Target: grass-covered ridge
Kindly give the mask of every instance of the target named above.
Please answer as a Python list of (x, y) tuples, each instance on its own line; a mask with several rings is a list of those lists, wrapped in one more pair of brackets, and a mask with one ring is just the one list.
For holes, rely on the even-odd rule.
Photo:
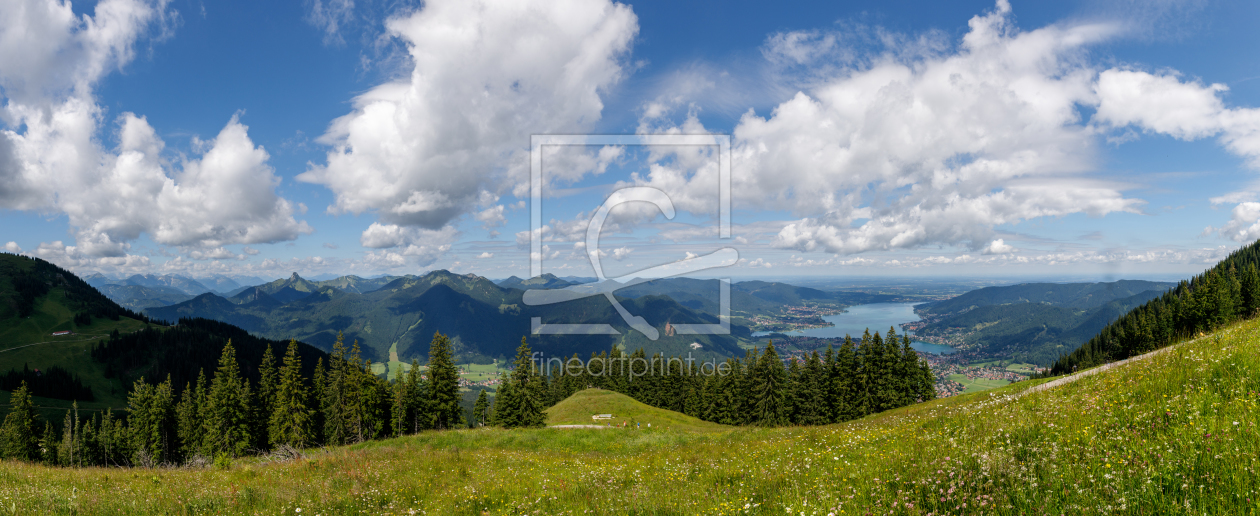
[[(623, 394), (595, 388), (580, 391), (546, 410), (547, 425), (608, 425), (620, 429), (624, 421), (629, 427), (649, 428), (671, 430), (701, 432), (714, 431), (732, 428), (727, 426), (709, 422), (677, 412), (650, 406)], [(595, 421), (590, 417), (597, 414), (611, 414), (613, 419)]]
[(839, 425), (776, 429), (736, 428), (709, 433), (658, 429), (634, 431), (510, 430), (487, 429), (437, 432), (312, 452), (309, 458), (271, 464), (259, 459), (241, 460), (227, 469), (63, 469), (6, 461), (0, 464), (0, 498), (17, 513), (134, 514), (184, 513), (205, 514), (301, 513), (306, 514), (519, 514), (523, 513), (672, 514), (856, 514), (1075, 514), (1103, 512), (1129, 514), (1245, 514), (1260, 509), (1258, 464), (1260, 405), (1260, 321), (1238, 324), (1157, 355), (1042, 392), (1020, 396), (1033, 382), (911, 406)]

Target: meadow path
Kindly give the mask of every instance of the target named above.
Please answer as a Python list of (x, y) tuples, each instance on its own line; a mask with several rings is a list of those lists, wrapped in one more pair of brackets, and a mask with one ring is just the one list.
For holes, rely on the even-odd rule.
[(1025, 395), (1050, 389), (1062, 385), (1073, 382), (1081, 378), (1108, 370), (1125, 364), (1133, 361), (1137, 361), (1146, 359), (1162, 353), (1168, 352), (1184, 343), (1184, 342), (1119, 361), (1106, 364), (1095, 368), (1082, 371), (1039, 385), (1027, 389), (1019, 393), (1016, 397), (1021, 397)]

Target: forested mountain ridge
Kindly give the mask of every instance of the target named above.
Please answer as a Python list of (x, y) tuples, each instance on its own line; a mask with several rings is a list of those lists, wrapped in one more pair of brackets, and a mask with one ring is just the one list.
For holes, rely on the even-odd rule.
[(915, 311), (924, 320), (912, 326), (920, 338), (952, 345), (975, 354), (977, 358), (999, 358), (1048, 366), (1060, 356), (1073, 350), (1121, 315), (1172, 287), (1173, 283), (1136, 280), (1121, 280), (1113, 282), (1089, 283), (1034, 283), (982, 288), (945, 300), (916, 305)]
[(246, 291), (231, 300), (209, 294), (175, 305), (147, 310), (152, 317), (163, 320), (198, 317), (227, 322), (270, 339), (296, 338), (329, 350), (340, 332), (349, 342), (359, 341), (363, 356), (378, 362), (388, 360), (392, 349), (403, 361), (424, 357), (434, 332), (451, 335), (453, 352), (459, 359), (487, 363), (493, 358), (509, 358), (520, 336), (532, 334), (531, 319), (538, 316), (542, 323), (608, 323), (622, 335), (540, 335), (536, 349), (550, 356), (588, 355), (614, 346), (680, 355), (692, 350), (696, 356), (735, 356), (742, 353), (736, 337), (750, 334), (747, 328), (733, 323), (731, 335), (667, 335), (666, 323), (718, 323), (715, 315), (691, 309), (663, 296), (646, 296), (621, 301), (628, 311), (646, 318), (662, 334), (656, 342), (629, 328), (602, 295), (553, 305), (529, 306), (522, 301), (524, 290), (505, 288), (477, 275), (434, 271), (424, 275), (399, 277), (371, 292), (359, 293), (324, 287), (298, 297), (291, 294), (315, 284), (294, 275), (287, 280), (268, 285), (275, 293), (288, 293), (295, 298), (287, 300), (262, 288)]
[[(44, 260), (9, 254), (0, 254), (0, 350), (0, 374), (14, 380), (4, 385), (27, 379), (38, 368), (40, 382), (28, 381), (34, 395), (60, 399), (85, 401), (103, 396), (109, 401), (119, 401), (108, 394), (121, 386), (123, 391), (141, 377), (153, 383), (169, 377), (176, 382), (191, 382), (202, 369), (213, 369), (224, 346), (230, 339), (237, 348), (244, 375), (256, 378), (258, 365), (266, 347), (283, 348), (288, 341), (262, 339), (234, 326), (210, 320), (181, 320), (174, 328), (148, 324), (149, 319), (116, 304), (74, 274)], [(307, 374), (313, 372), (315, 361), (327, 354), (311, 346), (298, 343), (298, 354), (309, 361)], [(196, 298), (209, 301), (221, 298), (211, 293)], [(71, 335), (53, 337), (52, 331), (71, 331)]]
[(1050, 374), (1058, 375), (1151, 351), (1199, 334), (1212, 331), (1236, 320), (1254, 317), (1260, 312), (1260, 240), (1239, 249), (1203, 273), (1181, 282), (1176, 287), (1130, 311), (1109, 324), (1091, 339), (1069, 354), (1060, 357), (1054, 364)]
[(1113, 282), (1091, 283), (1030, 283), (1007, 286), (985, 287), (945, 300), (920, 305), (922, 313), (930, 315), (945, 315), (961, 313), (978, 307), (1021, 303), (1038, 303), (1075, 309), (1091, 309), (1121, 299), (1127, 298), (1150, 291), (1162, 292), (1174, 287), (1176, 283), (1135, 280), (1121, 280)]
[(524, 279), (514, 276), (507, 278), (496, 283), (503, 288), (514, 288), (523, 290), (536, 289), (552, 289), (561, 288), (577, 284), (557, 277), (549, 273), (545, 273), (537, 277)]
[(123, 317), (144, 321), (144, 316), (119, 306), (79, 277), (44, 260), (6, 253), (0, 255), (0, 319), (30, 317), (37, 309), (35, 302), (56, 288), (64, 292), (64, 305), (71, 311), (114, 320)]
[[(959, 313), (943, 315), (932, 314), (930, 310), (916, 310), (929, 321), (915, 329), (919, 336), (946, 340), (955, 345), (975, 353), (980, 357), (994, 357), (1049, 366), (1060, 356), (1073, 350), (1124, 313), (1161, 294), (1159, 290), (1147, 290), (1128, 297), (1110, 300), (1103, 304), (1089, 308), (1077, 308), (1080, 298), (1070, 298), (1065, 302), (1066, 306), (1040, 302), (1019, 302), (978, 306), (971, 304)], [(1128, 290), (1118, 289), (1110, 292), (1123, 295)], [(1091, 305), (1101, 296), (1091, 295)]]

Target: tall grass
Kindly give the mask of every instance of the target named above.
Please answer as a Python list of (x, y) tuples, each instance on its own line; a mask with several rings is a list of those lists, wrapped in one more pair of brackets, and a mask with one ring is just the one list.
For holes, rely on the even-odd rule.
[(1260, 322), (1246, 322), (1169, 351), (1047, 391), (1020, 396), (1033, 382), (906, 407), (852, 422), (824, 427), (771, 429), (741, 428), (699, 434), (674, 430), (477, 430), (430, 433), (327, 450), (309, 450), (309, 458), (270, 463), (263, 459), (241, 460), (225, 469), (64, 469), (0, 462), (0, 513), (109, 514), (686, 514), (1245, 514), (1260, 512), (1259, 483)]

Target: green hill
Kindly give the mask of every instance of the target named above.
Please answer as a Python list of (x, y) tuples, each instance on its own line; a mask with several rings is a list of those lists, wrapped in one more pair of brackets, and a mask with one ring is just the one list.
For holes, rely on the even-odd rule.
[[(0, 255), (0, 373), (25, 367), (44, 370), (56, 365), (79, 377), (93, 392), (97, 402), (118, 403), (124, 390), (121, 383), (106, 377), (104, 367), (89, 359), (91, 344), (115, 332), (128, 333), (146, 327), (144, 317), (118, 306), (78, 277), (45, 261), (7, 253)], [(53, 336), (54, 332), (70, 331), (71, 335)]]
[[(732, 428), (727, 426), (701, 420), (678, 412), (652, 407), (623, 394), (596, 388), (591, 388), (580, 391), (546, 410), (547, 425), (610, 425), (618, 428), (624, 423), (631, 427), (638, 423), (643, 428), (665, 429), (687, 431), (715, 431)], [(614, 418), (598, 421), (593, 420), (592, 415), (611, 414)]]
[[(734, 428), (705, 433), (661, 428), (639, 431), (506, 430), (486, 429), (432, 432), (344, 447), (306, 450), (306, 457), (290, 461), (278, 456), (243, 459), (230, 466), (142, 470), (52, 468), (13, 461), (0, 461), (0, 484), (23, 486), (9, 491), (5, 507), (16, 513), (118, 514), (225, 513), (344, 514), (356, 513), (501, 514), (999, 514), (1251, 514), (1258, 510), (1260, 439), (1260, 321), (1252, 320), (1173, 347), (1167, 351), (1038, 392), (1035, 381), (913, 405), (845, 423), (820, 427)], [(573, 400), (573, 417), (580, 417), (584, 398), (601, 410), (610, 405), (595, 402), (599, 392)]]

